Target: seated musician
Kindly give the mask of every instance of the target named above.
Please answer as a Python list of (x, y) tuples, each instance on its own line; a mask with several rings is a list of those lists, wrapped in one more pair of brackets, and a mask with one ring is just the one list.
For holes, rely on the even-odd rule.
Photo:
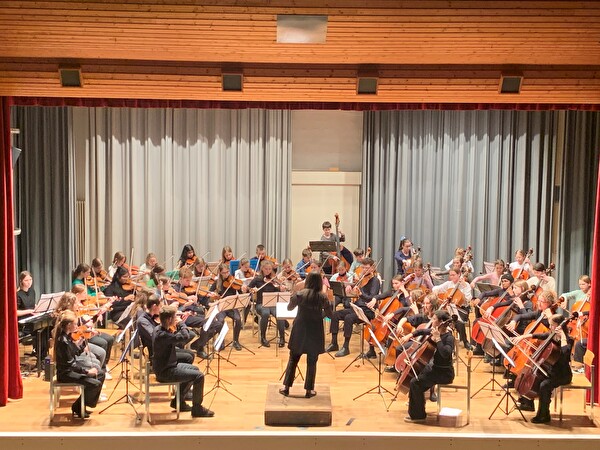
[(72, 273), (72, 281), (71, 286), (80, 285), (86, 287), (87, 291), (87, 295), (94, 296), (98, 293), (97, 292), (104, 285), (98, 285), (95, 279), (93, 279), (94, 283), (91, 285), (86, 285), (86, 279), (91, 279), (91, 268), (88, 264), (84, 263), (80, 263), (75, 269)]
[[(56, 323), (54, 331), (54, 358), (56, 365), (56, 373), (58, 382), (67, 383), (78, 383), (84, 386), (85, 405), (93, 408), (97, 405), (101, 392), (105, 374), (103, 370), (96, 367), (85, 366), (77, 357), (81, 354), (82, 348), (73, 340), (72, 335), (77, 329), (77, 317), (73, 311), (64, 311), (59, 317)], [(74, 401), (71, 407), (74, 416), (81, 418), (85, 418), (89, 417), (90, 412), (86, 410), (82, 411), (81, 406), (80, 397)]]
[(534, 274), (532, 268), (529, 258), (526, 258), (526, 251), (520, 249), (515, 252), (515, 260), (509, 264), (509, 269), (512, 273), (515, 271), (519, 271), (522, 269), (526, 274), (527, 272), (527, 277)]
[(484, 282), (491, 285), (498, 286), (500, 285), (500, 279), (505, 270), (505, 262), (499, 259), (494, 262), (494, 270), (489, 273), (478, 276), (473, 279), (470, 286), (474, 289), (476, 288), (476, 283), (482, 283)]
[(96, 257), (96, 258), (92, 259), (91, 266), (91, 275), (97, 278), (98, 282), (100, 282), (103, 288), (110, 283), (111, 279), (109, 277), (107, 272), (103, 266), (103, 262), (100, 258)]
[[(549, 329), (549, 318), (555, 313), (557, 306), (557, 300), (556, 293), (551, 291), (544, 291), (539, 296), (535, 310), (521, 313), (516, 315), (506, 327), (509, 332), (512, 332), (518, 329), (522, 329), (530, 323), (535, 322), (539, 319), (539, 323)], [(534, 411), (534, 405), (533, 400), (521, 396), (518, 400), (517, 404), (521, 410), (528, 411)], [(515, 377), (509, 381), (509, 386), (511, 385)]]
[[(218, 268), (219, 275), (211, 287), (210, 290), (216, 293), (221, 298), (233, 295), (240, 294), (247, 292), (248, 288), (243, 284), (237, 289), (235, 289), (234, 282), (235, 278), (230, 273), (230, 266), (226, 263), (221, 263)], [(232, 345), (236, 351), (241, 351), (242, 347), (239, 341), (240, 333), (243, 325), (239, 309), (230, 309), (218, 313), (218, 316), (223, 322), (225, 317), (231, 318), (233, 322), (233, 340)]]
[(576, 302), (587, 298), (588, 302), (590, 301), (591, 283), (591, 278), (587, 275), (581, 275), (578, 280), (579, 289), (572, 291), (564, 293), (559, 297), (559, 306), (565, 310), (570, 311)]
[[(176, 347), (185, 345), (190, 338), (190, 332), (184, 323), (176, 316), (177, 308), (170, 306), (163, 306), (159, 312), (160, 326), (155, 328), (153, 336), (153, 349), (152, 366), (158, 382), (181, 381), (179, 392), (181, 411), (191, 411), (192, 417), (213, 417), (215, 413), (202, 405), (204, 394), (204, 375), (195, 365), (177, 362)], [(192, 405), (191, 407), (184, 401), (191, 387), (193, 390)], [(172, 409), (176, 407), (176, 399), (172, 399), (171, 404)]]
[(255, 256), (250, 259), (250, 266), (255, 272), (259, 272), (260, 270), (260, 263), (265, 259), (267, 255), (265, 246), (262, 244), (258, 244), (256, 247), (256, 252)]
[(126, 261), (126, 257), (124, 253), (120, 251), (117, 251), (114, 256), (111, 264), (108, 269), (107, 274), (108, 278), (112, 280), (117, 270), (117, 268), (122, 267), (125, 265)]
[[(260, 317), (259, 323), (261, 340), (261, 345), (265, 347), (270, 347), (270, 343), (266, 338), (266, 332), (270, 315), (276, 318), (276, 309), (274, 306), (270, 307), (263, 307), (263, 292), (279, 292), (286, 288), (276, 281), (276, 275), (273, 269), (273, 264), (271, 261), (263, 260), (260, 266), (260, 273), (249, 283), (248, 288), (256, 293), (256, 312)], [(278, 347), (285, 347), (285, 325), (286, 321), (278, 319), (277, 322), (278, 338), (279, 336)]]
[(411, 267), (413, 270), (414, 277), (410, 282), (409, 289), (419, 289), (424, 291), (429, 292), (433, 289), (433, 284), (430, 276), (425, 270), (422, 261), (418, 260), (413, 263)]
[[(560, 355), (558, 359), (552, 366), (548, 374), (549, 376), (540, 383), (539, 390), (539, 401), (537, 413), (531, 420), (532, 423), (547, 423), (551, 421), (550, 410), (550, 404), (554, 388), (571, 383), (572, 379), (572, 374), (570, 364), (570, 357), (573, 344), (573, 339), (569, 336), (564, 317), (560, 314), (555, 314), (550, 317), (549, 326), (550, 332), (556, 332), (553, 338), (560, 347)], [(517, 344), (520, 340), (533, 338), (543, 341), (549, 337), (549, 333), (533, 333), (520, 336), (513, 339), (513, 343)]]
[[(334, 312), (331, 320), (330, 331), (332, 336), (331, 343), (326, 350), (327, 352), (336, 351), (335, 357), (341, 357), (349, 355), (349, 345), (352, 334), (353, 324), (361, 322), (353, 308), (349, 307)], [(363, 261), (363, 268), (362, 275), (359, 286), (352, 288), (359, 296), (355, 302), (363, 311), (368, 319), (371, 320), (375, 317), (374, 309), (377, 303), (374, 297), (379, 294), (380, 286), (380, 282), (377, 276), (373, 259), (366, 257)], [(338, 346), (337, 337), (339, 330), (339, 321), (344, 321), (344, 343), (341, 349)]]
[[(562, 294), (559, 299), (559, 304), (562, 309), (567, 311), (578, 312), (579, 316), (576, 326), (578, 331), (574, 348), (572, 365), (574, 373), (584, 373), (584, 366), (583, 357), (587, 349), (587, 332), (583, 331), (583, 324), (589, 320), (589, 308), (591, 305), (591, 278), (587, 275), (583, 275), (579, 277), (578, 283), (580, 289)], [(580, 306), (573, 308), (578, 301)]]
[(406, 261), (411, 259), (412, 255), (413, 255), (412, 250), (413, 243), (409, 239), (405, 238), (400, 241), (399, 247), (394, 256), (396, 263), (397, 267), (396, 274), (404, 276), (406, 267)]
[(235, 258), (233, 250), (231, 246), (227, 245), (222, 248), (221, 258), (220, 263), (228, 263), (228, 264), (235, 260)]
[(302, 279), (305, 279), (307, 274), (307, 269), (311, 262), (312, 256), (312, 252), (309, 247), (302, 250), (302, 259), (297, 263), (296, 267), (296, 271)]
[(400, 343), (403, 345), (413, 338), (420, 336), (429, 336), (428, 339), (433, 342), (436, 348), (432, 360), (432, 364), (427, 365), (419, 374), (410, 381), (409, 402), (408, 415), (404, 421), (413, 423), (426, 421), (425, 398), (425, 392), (437, 384), (450, 384), (454, 379), (454, 369), (452, 363), (452, 356), (454, 349), (454, 336), (445, 323), (450, 320), (450, 316), (446, 310), (439, 310), (434, 313), (432, 320), (431, 328), (416, 330), (400, 339)]
[(124, 289), (124, 286), (129, 287), (130, 277), (128, 270), (121, 266), (118, 266), (115, 270), (115, 272), (111, 282), (104, 291), (105, 296), (110, 297), (117, 297), (116, 301), (112, 304), (112, 307), (108, 315), (110, 319), (120, 327), (123, 328), (127, 325), (128, 317), (122, 318), (124, 312), (135, 298), (134, 289), (128, 290)]
[(240, 259), (239, 268), (235, 272), (234, 277), (243, 281), (247, 285), (251, 279), (255, 277), (255, 272), (250, 266), (250, 260), (247, 258)]
[[(17, 316), (19, 320), (33, 317), (33, 313), (36, 305), (36, 293), (34, 288), (32, 287), (33, 281), (31, 273), (27, 271), (22, 271), (19, 275), (19, 283), (16, 296), (17, 306)], [(38, 349), (38, 339), (33, 339), (33, 354), (39, 358), (44, 358), (48, 351), (49, 329), (45, 327), (43, 330), (39, 330), (41, 346), (42, 348)], [(20, 337), (25, 337), (34, 334), (34, 328), (32, 324), (27, 324), (20, 327), (19, 333)]]
[[(223, 326), (224, 322), (224, 316), (217, 314), (210, 323), (208, 330), (204, 330), (204, 326), (209, 318), (204, 314), (210, 308), (209, 299), (218, 297), (216, 293), (203, 291), (204, 296), (199, 290), (198, 295), (194, 293), (188, 294), (184, 291), (189, 288), (192, 282), (193, 274), (190, 268), (186, 267), (182, 267), (179, 271), (179, 282), (173, 285), (173, 290), (177, 292), (182, 293), (186, 300), (182, 304), (180, 299), (179, 311), (189, 313), (184, 321), (186, 326), (194, 329), (199, 336), (198, 339), (191, 344), (191, 348), (196, 350), (197, 356), (204, 359), (209, 358), (204, 347), (212, 337), (219, 333)], [(161, 278), (162, 283), (168, 282)]]
[(176, 269), (179, 269), (184, 267), (188, 267), (192, 266), (197, 258), (197, 256), (193, 246), (190, 244), (186, 244), (183, 248), (180, 257), (177, 262)]
[(453, 259), (451, 260), (444, 266), (446, 270), (450, 270), (451, 267), (455, 265), (455, 260), (460, 259), (461, 261), (461, 269), (463, 273), (470, 274), (474, 273), (474, 268), (471, 261), (472, 256), (471, 254), (470, 247), (467, 249), (460, 247), (456, 247)]
[[(95, 329), (96, 323), (101, 323), (103, 314), (110, 306), (110, 301), (98, 310), (92, 309), (87, 316), (80, 316), (80, 322), (83, 322), (83, 318), (88, 319), (85, 323), (93, 335), (88, 340), (88, 342), (101, 348), (105, 351), (105, 359), (102, 367), (106, 372), (106, 366), (110, 359), (114, 342), (114, 336), (97, 330)], [(85, 286), (81, 285), (74, 285), (71, 289), (77, 300), (70, 309), (77, 313), (82, 309), (82, 302), (87, 299)], [(113, 378), (108, 371), (105, 378), (109, 380)]]
[[(330, 281), (336, 281), (344, 283), (345, 286), (351, 285), (354, 280), (354, 276), (349, 272), (348, 273), (346, 264), (342, 261), (340, 261), (337, 266), (337, 272), (331, 276)], [(349, 298), (336, 295), (334, 298), (334, 304), (333, 309), (335, 310), (338, 305), (342, 304), (344, 308), (349, 308)]]
[(140, 282), (141, 280), (144, 284), (148, 282), (150, 278), (150, 274), (152, 270), (158, 263), (158, 259), (155, 254), (151, 252), (146, 255), (145, 261), (139, 269), (139, 273), (141, 274)]
[(365, 252), (364, 249), (360, 248), (356, 248), (353, 252), (354, 259), (348, 271), (352, 274), (354, 274), (356, 270), (356, 268), (362, 265), (362, 261), (365, 256)]
[[(444, 293), (452, 292), (456, 289), (460, 290), (465, 299), (465, 309), (468, 305), (472, 298), (472, 293), (471, 288), (468, 282), (464, 280), (461, 271), (453, 267), (448, 270), (448, 276), (449, 280), (433, 288), (432, 292), (438, 295)], [(468, 311), (463, 308), (459, 308), (458, 311), (460, 319), (456, 324), (456, 328), (459, 334), (459, 337), (465, 348), (470, 349), (470, 344), (466, 334), (465, 323), (468, 319)]]
[[(137, 297), (142, 299), (141, 307), (137, 312), (135, 321), (141, 342), (143, 347), (147, 348), (151, 359), (153, 355), (153, 351), (152, 342), (154, 329), (160, 325), (159, 319), (159, 315), (162, 303), (161, 299), (157, 295), (153, 294), (149, 296), (146, 294), (142, 294)], [(182, 363), (193, 364), (195, 356), (194, 352), (183, 348), (176, 346), (175, 350), (177, 363)]]
[(556, 291), (556, 283), (555, 279), (551, 276), (547, 274), (547, 268), (543, 263), (539, 262), (533, 265), (533, 277), (528, 278), (527, 282), (529, 286), (537, 286), (544, 291)]
[(278, 280), (284, 285), (287, 291), (294, 292), (297, 290), (297, 283), (301, 281), (300, 277), (294, 269), (291, 259), (285, 258), (281, 264), (281, 270), (277, 276)]

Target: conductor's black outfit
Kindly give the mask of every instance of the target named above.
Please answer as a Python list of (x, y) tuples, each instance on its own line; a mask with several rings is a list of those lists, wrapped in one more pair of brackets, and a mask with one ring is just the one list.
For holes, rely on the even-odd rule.
[(307, 366), (304, 387), (307, 391), (313, 390), (316, 376), (316, 367), (319, 354), (324, 353), (324, 346), (325, 342), (323, 320), (324, 315), (331, 317), (332, 308), (325, 294), (305, 289), (291, 296), (288, 310), (292, 310), (298, 305), (298, 312), (293, 324), (288, 345), (290, 354), (283, 383), (286, 387), (292, 387), (297, 365), (302, 354), (307, 354)]

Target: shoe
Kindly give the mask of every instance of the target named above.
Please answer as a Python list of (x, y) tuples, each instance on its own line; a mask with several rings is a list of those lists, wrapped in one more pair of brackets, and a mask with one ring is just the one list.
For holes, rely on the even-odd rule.
[(197, 350), (197, 352), (196, 353), (199, 358), (204, 359), (208, 359), (208, 354), (203, 349), (201, 350)]
[(473, 350), (473, 346), (471, 346), (471, 344), (467, 342), (464, 342), (463, 345), (466, 350)]
[(284, 326), (285, 329), (289, 329), (290, 325), (288, 321), (286, 319)]
[(83, 415), (83, 417), (79, 409), (79, 402), (76, 403), (78, 403), (77, 406), (73, 405), (71, 409), (72, 409), (72, 415), (77, 418), (81, 419), (85, 419), (90, 417), (90, 412), (86, 410)]
[(388, 366), (384, 368), (384, 372), (389, 373), (396, 373), (396, 370), (394, 366)]
[(285, 388), (280, 388), (279, 391), (280, 394), (286, 397), (289, 396), (289, 388), (287, 387), (283, 387)]
[[(187, 412), (192, 411), (192, 406), (191, 406), (187, 403), (184, 401), (180, 401), (180, 412)], [(174, 398), (170, 403), (170, 407), (175, 410), (176, 410), (176, 401)]]
[(232, 344), (233, 348), (237, 351), (241, 351), (242, 349), (242, 348), (241, 344), (237, 341), (234, 340)]
[(338, 351), (339, 349), (339, 347), (337, 343), (332, 343), (324, 350), (327, 352)]
[(424, 418), (414, 419), (409, 416), (407, 416), (404, 418), (404, 422), (411, 423), (424, 423), (426, 420), (426, 418)]
[(313, 397), (317, 395), (317, 392), (313, 390), (307, 390), (305, 396), (305, 398), (309, 398)]
[(473, 356), (483, 356), (486, 354), (480, 346), (476, 346), (474, 350), (473, 351)]
[(503, 385), (502, 384), (502, 389), (510, 389), (514, 388), (514, 380), (509, 380), (508, 382)]
[(500, 358), (496, 358), (491, 361), (490, 364), (495, 367), (499, 367), (503, 366), (503, 363), (501, 359)]
[(185, 394), (184, 400), (189, 401), (193, 400), (193, 391), (191, 390), (190, 389), (186, 395)]
[(203, 406), (202, 405), (198, 406), (194, 405), (191, 409), (191, 416), (194, 417), (205, 417), (209, 418), (214, 416), (214, 412)]
[(108, 396), (106, 394), (102, 393), (101, 393), (98, 400), (98, 403), (102, 403), (108, 401)]
[(572, 373), (575, 374), (584, 374), (585, 372), (585, 367), (583, 366), (579, 368), (572, 369)]
[(264, 338), (261, 338), (261, 346), (266, 347), (270, 347), (270, 345), (269, 341)]
[(535, 411), (535, 408), (532, 401), (531, 403), (528, 401), (518, 401), (517, 403), (517, 407), (522, 411), (527, 411), (531, 412)]
[(435, 392), (431, 392), (430, 395), (429, 400), (432, 402), (437, 402), (438, 400), (438, 398)]
[(110, 372), (106, 371), (105, 374), (105, 380), (112, 380), (113, 378), (113, 377)]
[(348, 349), (349, 348), (343, 347), (337, 352), (336, 352), (334, 356), (337, 357), (343, 357), (349, 355), (350, 353)]
[(487, 354), (485, 354), (483, 360), (484, 363), (488, 363), (493, 359)]
[(278, 346), (279, 348), (283, 348), (285, 345), (285, 340), (281, 339), (278, 342)]
[(531, 419), (531, 423), (537, 424), (548, 423), (551, 421), (551, 417), (549, 415), (547, 416), (540, 416), (536, 415)]
[(377, 355), (374, 349), (370, 349), (365, 355), (366, 358), (371, 359), (376, 359), (377, 357)]

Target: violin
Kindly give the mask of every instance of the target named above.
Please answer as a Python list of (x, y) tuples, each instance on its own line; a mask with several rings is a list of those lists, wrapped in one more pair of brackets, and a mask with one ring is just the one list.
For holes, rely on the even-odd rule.
[(171, 288), (169, 288), (168, 292), (163, 297), (169, 301), (176, 301), (180, 304), (182, 305), (188, 302), (189, 300), (187, 294), (184, 292), (178, 292)]
[(232, 275), (230, 275), (227, 279), (223, 281), (223, 285), (226, 289), (230, 289), (230, 288), (237, 291), (241, 290), (243, 285), (243, 281), (236, 278)]
[(262, 259), (265, 261), (268, 261), (272, 263), (275, 267), (279, 266), (278, 260), (275, 258), (270, 256), (266, 256)]
[[(356, 268), (354, 273), (357, 278), (360, 278), (361, 274), (362, 276), (363, 266), (361, 265)], [(365, 253), (364, 258), (368, 258), (370, 255), (371, 251), (371, 247), (368, 247)]]
[(197, 260), (197, 256), (192, 257), (194, 258), (190, 258), (186, 259), (185, 265), (187, 266), (191, 266), (195, 264)]
[(252, 268), (248, 268), (247, 270), (243, 271), (243, 274), (245, 278), (254, 278), (254, 277), (256, 273)]
[(86, 325), (87, 324), (82, 324), (77, 327), (76, 331), (72, 332), (71, 335), (72, 340), (77, 341), (81, 339), (89, 340), (92, 336), (93, 333), (91, 328)]

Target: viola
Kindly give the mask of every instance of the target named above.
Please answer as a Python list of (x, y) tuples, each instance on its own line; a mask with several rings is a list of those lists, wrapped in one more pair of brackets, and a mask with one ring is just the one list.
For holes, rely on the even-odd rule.
[(525, 280), (529, 279), (529, 274), (527, 271), (523, 271), (527, 260), (532, 256), (534, 252), (533, 248), (530, 248), (525, 256), (523, 264), (521, 268), (513, 270), (511, 275), (512, 275), (514, 280), (516, 281), (520, 279)]
[(299, 274), (293, 269), (290, 270), (286, 272), (284, 271), (281, 272), (281, 277), (282, 277), (284, 281), (289, 281), (293, 283), (300, 281), (301, 278)]

